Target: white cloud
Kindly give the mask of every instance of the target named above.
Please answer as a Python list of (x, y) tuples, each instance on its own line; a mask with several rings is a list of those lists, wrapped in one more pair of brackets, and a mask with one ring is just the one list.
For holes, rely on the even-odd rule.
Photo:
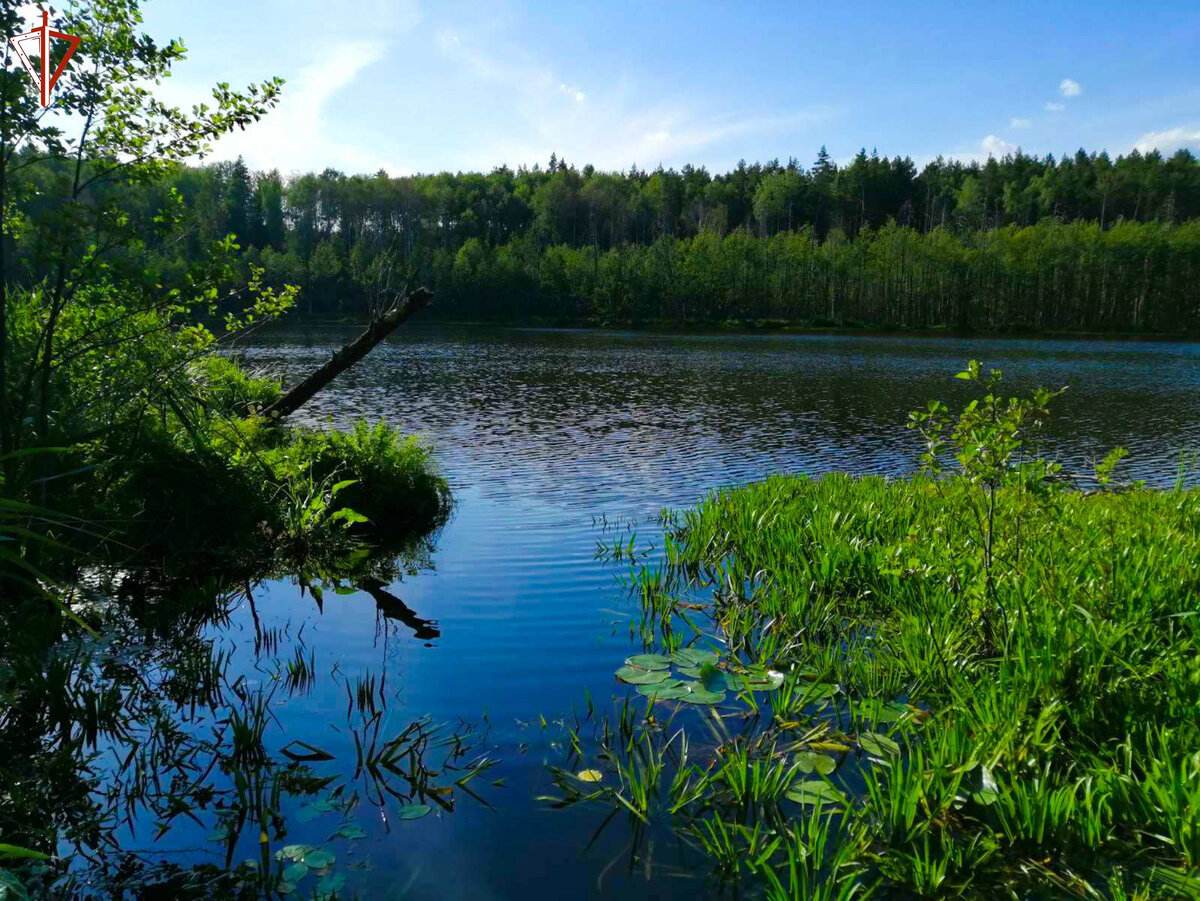
[(1156, 149), (1165, 152), (1170, 152), (1183, 148), (1193, 148), (1200, 149), (1200, 128), (1190, 128), (1178, 127), (1169, 130), (1145, 133), (1134, 145), (1137, 150), (1143, 153), (1149, 152)]
[(1061, 94), (1065, 97), (1075, 97), (1080, 95), (1083, 89), (1079, 82), (1069, 78), (1065, 78), (1060, 82), (1059, 89)]
[(478, 148), (444, 161), (445, 165), (485, 169), (503, 163), (513, 166), (545, 161), (552, 152), (574, 164), (590, 163), (604, 169), (622, 169), (634, 163), (644, 168), (686, 162), (689, 156), (730, 138), (784, 132), (835, 117), (838, 111), (820, 107), (771, 116), (742, 111), (716, 115), (703, 106), (667, 99), (649, 99), (620, 75), (604, 88), (587, 93), (518, 47), (505, 48), (490, 35), (486, 40), (457, 29), (441, 32), (436, 45), (447, 59), (513, 104), (513, 114), (505, 120), (502, 131), (481, 134), (473, 143)]
[[(394, 176), (404, 171), (365, 143), (356, 144), (338, 140), (339, 131), (328, 122), (326, 113), (335, 96), (355, 82), (362, 71), (383, 58), (387, 46), (380, 40), (345, 40), (326, 44), (319, 58), (305, 65), (287, 79), (280, 103), (252, 127), (226, 135), (215, 143), (210, 159), (227, 160), (243, 156), (252, 170), (277, 168), (285, 173), (313, 169), (313, 160), (320, 160), (320, 166), (330, 166), (356, 172), (372, 172), (384, 167)], [(199, 86), (170, 79), (155, 91), (164, 102), (188, 108), (198, 102), (212, 102)]]
[(1018, 149), (1017, 145), (1004, 140), (994, 135), (988, 135), (981, 142), (981, 148), (985, 156), (1001, 158), (1007, 155), (1015, 153)]
[(1045, 111), (1050, 112), (1060, 112), (1065, 109), (1065, 105), (1057, 102), (1047, 102), (1044, 106)]
[(1011, 118), (1009, 128), (1012, 129), (1024, 129), (1032, 127), (1032, 120), (1025, 118)]
[(571, 98), (578, 103), (583, 103), (587, 95), (581, 90), (575, 87), (569, 86), (565, 84), (559, 84), (559, 91), (565, 95)]

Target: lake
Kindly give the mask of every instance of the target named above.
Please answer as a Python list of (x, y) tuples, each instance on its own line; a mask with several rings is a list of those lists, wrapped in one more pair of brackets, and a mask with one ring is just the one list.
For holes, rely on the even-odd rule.
[[(556, 794), (545, 764), (563, 764), (573, 726), (591, 701), (605, 714), (632, 690), (615, 682), (612, 673), (639, 645), (630, 632), (639, 609), (617, 583), (619, 569), (595, 558), (600, 541), (654, 542), (653, 515), (663, 508), (690, 505), (715, 488), (781, 472), (818, 474), (836, 470), (900, 475), (913, 471), (919, 443), (905, 428), (906, 414), (932, 398), (961, 402), (967, 387), (951, 377), (971, 357), (1004, 371), (1007, 388), (1022, 393), (1035, 385), (1068, 386), (1046, 434), (1047, 451), (1081, 474), (1118, 443), (1130, 450), (1129, 474), (1161, 486), (1174, 483), (1181, 451), (1200, 448), (1200, 345), (1187, 343), (842, 336), (672, 336), (619, 332), (425, 327), (403, 329), (300, 410), (296, 422), (345, 428), (359, 418), (384, 421), (430, 441), (456, 495), (456, 508), (426, 565), (385, 590), (404, 607), (381, 608), (367, 593), (325, 594), (322, 605), (287, 580), (253, 587), (254, 609), (242, 598), (208, 634), (250, 685), (275, 682), (269, 738), (277, 748), (297, 739), (334, 757), (310, 764), (362, 796), (346, 815), (366, 836), (330, 838), (342, 816), (288, 799), (288, 842), (319, 844), (335, 853), (348, 890), (373, 898), (696, 898), (713, 889), (694, 869), (699, 856), (661, 828), (636, 836), (621, 815), (605, 825), (606, 809), (555, 810), (535, 797)], [(400, 799), (371, 804), (358, 763), (368, 730), (391, 736), (424, 714), (473, 743), (455, 765), (480, 755), (499, 762), (453, 792), (453, 808), (410, 821), (399, 819)], [(354, 333), (349, 327), (290, 325), (262, 335), (238, 350), (247, 364), (294, 381)], [(187, 849), (182, 859), (223, 861), (221, 844), (203, 841), (213, 821), (177, 826), (153, 847)], [(234, 861), (258, 855), (256, 827), (239, 838)], [(306, 676), (290, 679), (271, 661), (305, 660)], [(153, 830), (142, 822), (125, 841), (149, 848)], [(462, 772), (440, 768), (434, 783), (451, 786)], [(374, 701), (365, 706), (358, 691), (365, 684)]]

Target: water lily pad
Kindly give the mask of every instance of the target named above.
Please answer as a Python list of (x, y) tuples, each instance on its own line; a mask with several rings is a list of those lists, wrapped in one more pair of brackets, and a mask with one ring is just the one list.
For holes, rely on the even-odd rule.
[(905, 705), (892, 701), (883, 701), (877, 698), (866, 698), (858, 702), (855, 706), (855, 716), (861, 720), (874, 723), (894, 723), (899, 722), (911, 716), (913, 712)]
[(737, 691), (770, 691), (778, 689), (783, 683), (785, 678), (783, 673), (761, 667), (755, 667), (732, 673), (725, 673), (725, 680), (729, 689)]
[(346, 877), (342, 874), (331, 874), (322, 879), (316, 886), (316, 898), (320, 901), (324, 901), (340, 891), (344, 888), (346, 881)]
[(601, 771), (594, 769), (585, 769), (576, 774), (576, 778), (583, 782), (594, 783), (602, 781), (604, 775)]
[(705, 663), (699, 668), (699, 682), (706, 691), (723, 693), (727, 687), (725, 675), (713, 664)]
[(796, 755), (795, 762), (799, 769), (806, 774), (817, 773), (821, 775), (829, 775), (836, 769), (837, 763), (835, 759), (827, 755), (806, 751)]
[(677, 699), (684, 702), (701, 705), (713, 705), (718, 704), (725, 700), (725, 691), (710, 691), (701, 686), (697, 685), (697, 687), (685, 691), (683, 695)]
[(655, 697), (663, 699), (670, 699), (678, 695), (682, 690), (684, 684), (682, 680), (670, 678), (658, 684), (646, 685), (638, 685), (637, 692), (642, 695), (649, 697)]
[(738, 675), (741, 686), (754, 691), (768, 691), (777, 690), (784, 682), (784, 674), (780, 672), (763, 668), (755, 668)]
[(226, 842), (232, 835), (230, 828), (226, 825), (222, 825), (208, 834), (205, 839), (209, 842)]
[(296, 890), (296, 885), (285, 880), (280, 882), (276, 885), (275, 890), (277, 893), (286, 895), (294, 893)]
[(413, 820), (421, 818), (427, 815), (431, 812), (431, 808), (427, 805), (423, 804), (411, 804), (399, 807), (397, 814), (399, 819), (404, 820)]
[(658, 685), (647, 685), (638, 687), (638, 692), (644, 696), (659, 700), (673, 700), (696, 704), (710, 705), (719, 703), (725, 699), (725, 692), (710, 691), (698, 682), (675, 680), (668, 680)]
[(645, 670), (664, 670), (669, 669), (671, 659), (663, 655), (655, 654), (638, 654), (630, 657), (626, 659), (625, 664)]
[(863, 733), (858, 736), (858, 744), (869, 754), (876, 757), (898, 756), (900, 752), (899, 744), (886, 736), (876, 733)]
[(310, 869), (304, 862), (298, 862), (285, 867), (283, 871), (283, 879), (288, 882), (295, 883), (306, 877)]
[(322, 869), (331, 865), (336, 861), (335, 855), (331, 852), (321, 849), (316, 849), (307, 853), (303, 859), (303, 864), (311, 869)]
[(661, 683), (669, 678), (669, 670), (647, 670), (627, 665), (617, 670), (615, 674), (618, 679), (628, 684), (639, 685), (647, 685)]
[(339, 837), (351, 840), (356, 840), (365, 838), (367, 834), (365, 830), (359, 825), (355, 823), (343, 823), (334, 834), (335, 837)]
[(292, 844), (284, 846), (281, 850), (276, 852), (275, 857), (278, 861), (289, 860), (298, 861), (311, 851), (314, 850), (314, 846), (303, 844)]
[(674, 653), (671, 657), (671, 662), (679, 666), (700, 668), (705, 664), (715, 665), (719, 660), (719, 655), (714, 652), (692, 648), (685, 648)]
[(334, 801), (327, 799), (323, 799), (303, 805), (300, 809), (297, 815), (297, 819), (303, 823), (311, 822), (323, 814), (337, 810), (338, 806)]
[(792, 784), (792, 788), (786, 793), (786, 797), (800, 804), (815, 805), (829, 803), (844, 805), (846, 801), (845, 795), (829, 783), (823, 780), (808, 780)]

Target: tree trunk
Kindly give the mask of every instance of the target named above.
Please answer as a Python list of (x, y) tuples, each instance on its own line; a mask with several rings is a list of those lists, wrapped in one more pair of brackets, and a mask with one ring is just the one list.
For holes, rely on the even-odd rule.
[(291, 414), (315, 395), (340, 374), (361, 359), (413, 313), (429, 304), (433, 296), (426, 288), (418, 288), (410, 292), (387, 312), (373, 319), (364, 332), (351, 342), (334, 353), (330, 359), (262, 412), (266, 419), (280, 419)]

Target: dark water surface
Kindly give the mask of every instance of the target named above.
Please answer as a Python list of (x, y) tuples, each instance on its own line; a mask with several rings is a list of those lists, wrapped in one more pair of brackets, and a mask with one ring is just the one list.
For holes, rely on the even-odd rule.
[[(456, 789), (453, 810), (409, 822), (396, 819), (396, 801), (380, 809), (364, 800), (349, 815), (368, 832), (366, 839), (325, 841), (340, 821), (334, 812), (306, 823), (288, 818), (288, 841), (322, 844), (336, 851), (349, 890), (371, 898), (696, 898), (710, 890), (691, 876), (697, 857), (667, 835), (651, 836), (631, 869), (631, 831), (619, 816), (588, 846), (606, 810), (551, 810), (533, 798), (554, 791), (543, 764), (562, 762), (572, 707), (582, 715), (588, 694), (606, 712), (627, 692), (611, 675), (631, 649), (632, 604), (616, 585), (614, 570), (594, 559), (598, 540), (615, 535), (610, 524), (637, 523), (641, 540), (653, 537), (647, 518), (664, 506), (691, 505), (709, 490), (778, 472), (821, 473), (833, 470), (895, 474), (911, 471), (919, 447), (904, 425), (907, 412), (934, 397), (958, 402), (965, 388), (951, 377), (969, 357), (1004, 370), (1009, 389), (1067, 385), (1047, 439), (1068, 466), (1083, 469), (1117, 443), (1130, 449), (1133, 474), (1164, 485), (1173, 482), (1180, 450), (1200, 447), (1200, 345), (1181, 343), (932, 339), (892, 337), (690, 337), (574, 331), (417, 329), (401, 332), (319, 395), (296, 418), (342, 428), (359, 418), (383, 421), (431, 440), (456, 495), (457, 511), (437, 540), (431, 567), (390, 587), (421, 618), (436, 620), (437, 636), (379, 616), (367, 594), (326, 595), (323, 612), (293, 584), (274, 583), (254, 591), (260, 630), (279, 630), (278, 659), (291, 659), (299, 636), (317, 674), (311, 685), (274, 692), (272, 742), (303, 740), (336, 756), (312, 767), (352, 783), (357, 757), (346, 690), (362, 676), (385, 680), (382, 732), (394, 734), (420, 715), (486, 732), (477, 751), (502, 762), (469, 784), (487, 805)], [(293, 382), (351, 334), (351, 329), (292, 326), (243, 348), (245, 361)], [(247, 604), (211, 634), (252, 682), (268, 678)], [(174, 829), (159, 845), (186, 848), (205, 846), (198, 827)], [(257, 828), (240, 841), (234, 861), (258, 855)], [(225, 857), (218, 845), (198, 856)]]

